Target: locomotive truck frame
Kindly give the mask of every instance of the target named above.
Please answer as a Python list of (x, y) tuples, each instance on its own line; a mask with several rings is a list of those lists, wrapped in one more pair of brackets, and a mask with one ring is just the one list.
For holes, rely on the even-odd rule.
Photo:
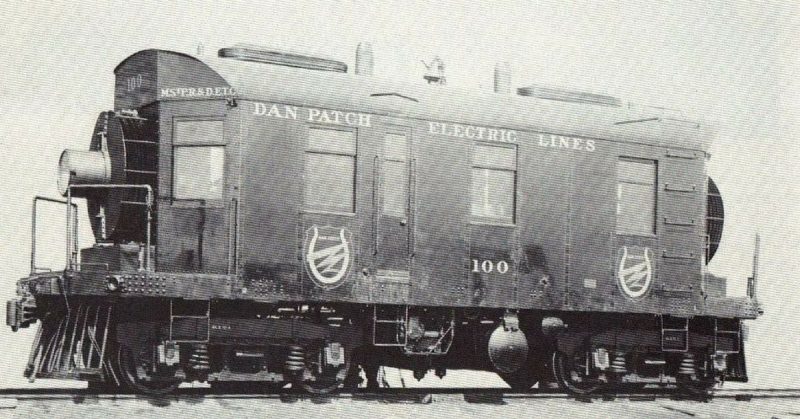
[[(722, 231), (722, 199), (705, 170), (711, 133), (703, 124), (678, 118), (658, 109), (627, 106), (615, 98), (533, 86), (511, 94), (505, 65), (497, 67), (495, 93), (476, 93), (435, 86), (397, 84), (373, 78), (371, 47), (360, 45), (354, 75), (340, 62), (240, 45), (219, 50), (219, 58), (201, 60), (184, 54), (159, 50), (138, 51), (117, 66), (114, 110), (100, 113), (88, 151), (65, 150), (59, 164), (59, 187), (66, 200), (34, 199), (31, 274), (17, 283), (17, 298), (7, 303), (7, 324), (15, 329), (40, 322), (25, 374), (29, 378), (69, 378), (89, 381), (91, 386), (155, 393), (171, 392), (183, 381), (208, 381), (213, 387), (239, 383), (275, 389), (290, 383), (316, 393), (359, 384), (360, 370), (374, 389), (380, 365), (407, 368), (419, 379), (432, 369), (440, 377), (453, 368), (495, 371), (516, 391), (553, 381), (567, 391), (584, 393), (627, 385), (679, 385), (691, 391), (705, 392), (720, 380), (747, 381), (741, 322), (759, 316), (754, 274), (746, 297), (726, 297), (724, 280), (707, 273), (705, 265), (717, 249)], [(66, 268), (62, 271), (41, 270), (35, 263), (36, 203), (43, 200), (66, 204)], [(84, 198), (96, 243), (79, 248), (76, 198)]]

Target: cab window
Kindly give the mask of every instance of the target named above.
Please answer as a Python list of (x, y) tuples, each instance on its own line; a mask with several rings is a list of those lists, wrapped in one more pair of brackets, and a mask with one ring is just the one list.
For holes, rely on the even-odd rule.
[(655, 234), (656, 208), (656, 181), (657, 165), (655, 161), (629, 158), (620, 158), (617, 167), (617, 232), (622, 234), (649, 235)]
[(173, 156), (173, 197), (178, 200), (219, 200), (223, 198), (225, 149), (223, 134), (223, 120), (177, 120), (174, 127)]
[(515, 211), (515, 198), (517, 151), (515, 146), (477, 144), (473, 145), (472, 169), (471, 214), (474, 221), (509, 223), (514, 223)]
[(353, 213), (355, 209), (356, 136), (354, 131), (314, 128), (310, 128), (304, 160), (304, 204), (306, 209), (321, 211), (347, 213)]

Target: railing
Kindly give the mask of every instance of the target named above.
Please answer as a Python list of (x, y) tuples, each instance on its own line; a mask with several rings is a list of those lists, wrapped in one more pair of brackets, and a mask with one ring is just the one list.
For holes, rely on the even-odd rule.
[(227, 271), (228, 275), (234, 274), (238, 274), (238, 254), (237, 254), (239, 242), (238, 229), (239, 216), (238, 211), (238, 200), (234, 198), (230, 200), (229, 219), (229, 241), (228, 245), (229, 249), (228, 256), (229, 258)]
[(74, 218), (77, 227), (77, 215), (73, 214), (72, 192), (73, 188), (84, 189), (142, 189), (146, 190), (147, 194), (145, 203), (146, 207), (146, 235), (145, 270), (152, 271), (151, 244), (152, 218), (152, 206), (154, 201), (153, 190), (151, 186), (146, 184), (81, 184), (77, 185), (70, 185), (67, 189), (67, 247), (66, 251), (67, 261), (67, 269), (71, 270), (77, 267), (77, 252), (78, 248), (77, 237), (77, 228), (73, 228), (70, 221)]
[(760, 235), (756, 234), (755, 239), (755, 247), (753, 256), (752, 275), (748, 278), (747, 287), (747, 296), (753, 300), (757, 300), (757, 287), (759, 268), (760, 246)]
[[(71, 223), (68, 216), (67, 228), (69, 229), (71, 224), (72, 224), (74, 230), (72, 237), (74, 247), (77, 248), (78, 244), (77, 239), (78, 219), (77, 214), (77, 205), (66, 200), (62, 200), (44, 197), (40, 196), (36, 196), (33, 200), (32, 209), (31, 236), (31, 253), (30, 264), (31, 274), (34, 274), (41, 270), (51, 270), (48, 268), (36, 267), (36, 244), (37, 218), (37, 202), (42, 201), (66, 205), (68, 208), (72, 207), (75, 211), (72, 217)], [(66, 240), (68, 241), (67, 248), (70, 248), (70, 236), (68, 233)]]

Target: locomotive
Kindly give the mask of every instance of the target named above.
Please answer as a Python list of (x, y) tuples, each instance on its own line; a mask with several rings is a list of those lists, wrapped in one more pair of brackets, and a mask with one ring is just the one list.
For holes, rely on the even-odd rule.
[[(664, 109), (632, 106), (613, 97), (533, 85), (512, 92), (507, 64), (497, 65), (494, 92), (467, 92), (445, 86), (442, 62), (425, 78), (430, 85), (390, 82), (373, 76), (372, 46), (359, 44), (354, 73), (341, 61), (239, 44), (202, 59), (166, 50), (144, 50), (131, 55), (115, 68), (114, 110), (100, 113), (87, 150), (64, 150), (59, 161), (58, 188), (65, 199), (34, 197), (31, 273), (17, 283), (17, 298), (7, 302), (7, 323), (13, 330), (39, 324), (24, 376), (84, 380), (92, 387), (163, 395), (185, 382), (202, 381), (216, 388), (243, 382), (251, 389), (298, 388), (321, 394), (345, 386), (379, 387), (378, 370), (384, 366), (411, 369), (418, 380), (431, 371), (442, 378), (449, 368), (494, 371), (516, 391), (556, 384), (566, 391), (580, 394), (632, 385), (678, 386), (692, 392), (706, 392), (722, 380), (746, 381), (743, 322), (762, 314), (755, 293), (756, 269), (749, 280), (747, 297), (726, 297), (726, 280), (706, 271), (719, 245), (723, 226), (722, 195), (705, 171), (712, 130)], [(65, 269), (55, 271), (36, 266), (36, 203), (57, 202), (66, 206)], [(82, 249), (78, 241), (78, 200), (85, 204), (95, 243)]]

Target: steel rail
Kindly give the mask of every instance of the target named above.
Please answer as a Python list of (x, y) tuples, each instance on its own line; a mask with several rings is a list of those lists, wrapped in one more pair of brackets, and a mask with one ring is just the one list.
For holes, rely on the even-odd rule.
[(426, 396), (462, 396), (468, 401), (494, 400), (499, 398), (514, 399), (573, 399), (581, 401), (598, 400), (610, 401), (622, 399), (653, 400), (657, 399), (696, 400), (707, 401), (715, 399), (733, 399), (745, 401), (752, 399), (800, 399), (800, 389), (775, 388), (759, 389), (722, 389), (713, 391), (706, 397), (691, 396), (676, 389), (648, 389), (632, 392), (610, 392), (585, 395), (571, 395), (555, 389), (534, 389), (529, 392), (515, 392), (505, 388), (390, 388), (375, 390), (362, 389), (337, 392), (326, 395), (309, 394), (299, 389), (287, 388), (277, 392), (222, 392), (206, 387), (180, 389), (174, 394), (163, 396), (145, 396), (127, 393), (99, 393), (93, 390), (70, 388), (18, 388), (0, 389), (0, 398), (16, 397), (26, 399), (60, 399), (84, 396), (97, 396), (105, 398), (164, 398), (179, 399), (183, 397), (197, 397), (243, 399), (293, 398), (298, 400), (326, 398), (330, 399), (377, 400), (407, 399), (412, 400)]

